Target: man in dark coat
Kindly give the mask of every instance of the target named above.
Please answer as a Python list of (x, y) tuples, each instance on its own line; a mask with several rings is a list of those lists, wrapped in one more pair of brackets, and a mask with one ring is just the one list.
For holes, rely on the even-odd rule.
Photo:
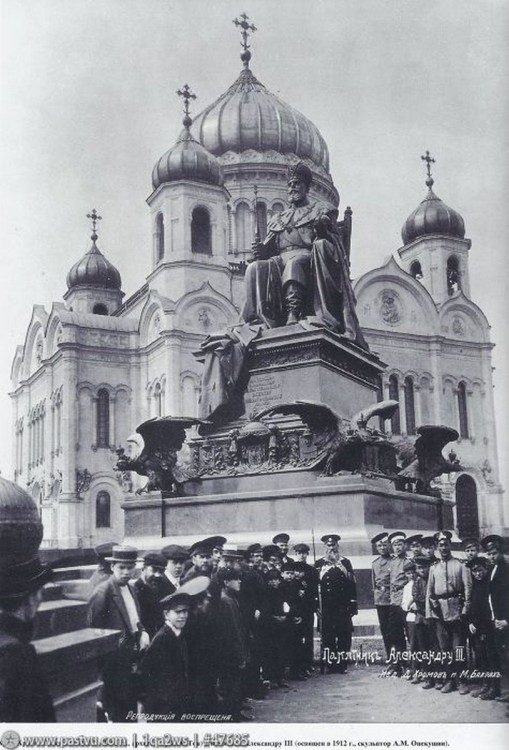
[(321, 635), (322, 669), (326, 664), (330, 672), (347, 673), (348, 655), (351, 649), (353, 627), (352, 618), (357, 612), (357, 600), (355, 576), (350, 560), (340, 555), (338, 545), (341, 538), (338, 534), (328, 534), (321, 538), (327, 549), (325, 556), (316, 563), (320, 581), (321, 623)]
[(247, 631), (249, 654), (249, 660), (245, 672), (245, 689), (248, 696), (258, 699), (264, 699), (266, 692), (266, 688), (261, 677), (261, 671), (263, 655), (263, 647), (259, 623), (263, 606), (266, 589), (266, 585), (262, 571), (263, 553), (261, 544), (255, 543), (247, 547), (246, 556), (248, 564), (242, 575), (240, 591), (240, 605), (243, 618)]
[(204, 576), (211, 577), (213, 569), (212, 558), (212, 553), (214, 545), (209, 538), (195, 543), (190, 547), (189, 552), (191, 559), (192, 565), (186, 572), (181, 579), (181, 584), (185, 583), (194, 578), (200, 576)]
[(148, 552), (143, 559), (143, 568), (139, 577), (134, 584), (134, 588), (138, 597), (140, 612), (141, 622), (151, 639), (164, 624), (164, 618), (162, 608), (160, 602), (165, 595), (162, 583), (162, 580), (167, 563), (166, 559), (162, 554), (154, 552)]
[(489, 535), (482, 540), (482, 545), (493, 567), (490, 574), (489, 589), (489, 600), (494, 628), (495, 645), (502, 675), (500, 686), (501, 698), (505, 702), (509, 702), (509, 565), (503, 553), (504, 540), (498, 535)]
[(472, 575), (471, 605), (467, 617), (467, 622), (475, 657), (475, 668), (479, 673), (484, 675), (481, 685), (473, 687), (470, 691), (471, 696), (485, 700), (492, 700), (499, 694), (500, 680), (486, 675), (500, 670), (500, 665), (495, 643), (495, 630), (489, 598), (491, 565), (488, 559), (484, 557), (478, 556), (467, 560), (466, 565)]
[(165, 623), (155, 636), (144, 656), (140, 668), (140, 696), (146, 721), (164, 721), (179, 720), (189, 706), (188, 648), (183, 630), (187, 622), (192, 599), (189, 594), (178, 592), (163, 599), (161, 603), (164, 614)]
[(167, 562), (165, 573), (161, 580), (162, 595), (161, 598), (168, 596), (176, 592), (179, 588), (183, 577), (185, 564), (189, 557), (189, 553), (184, 547), (175, 544), (171, 544), (166, 546), (161, 550), (161, 554), (166, 558)]
[(89, 601), (89, 625), (93, 627), (120, 631), (121, 635), (118, 649), (104, 658), (102, 676), (104, 685), (102, 697), (102, 707), (108, 720), (115, 722), (126, 722), (136, 715), (137, 701), (135, 677), (141, 653), (149, 644), (149, 637), (141, 622), (141, 616), (136, 592), (129, 582), (133, 575), (137, 558), (137, 550), (133, 547), (118, 545), (113, 548), (112, 557), (107, 559), (112, 565), (112, 576), (96, 588)]
[(319, 598), (318, 594), (319, 578), (317, 569), (308, 563), (307, 560), (310, 550), (309, 546), (304, 543), (297, 543), (293, 548), (296, 554), (296, 560), (299, 564), (300, 568), (304, 571), (304, 581), (306, 592), (303, 616), (304, 617), (303, 624), (304, 649), (305, 657), (304, 662), (307, 673), (310, 674), (313, 668), (314, 652), (314, 616), (319, 607)]
[(272, 540), (272, 544), (278, 546), (281, 552), (281, 560), (282, 564), (290, 562), (294, 562), (293, 558), (288, 555), (289, 544), (290, 536), (286, 533), (282, 532), (275, 535)]

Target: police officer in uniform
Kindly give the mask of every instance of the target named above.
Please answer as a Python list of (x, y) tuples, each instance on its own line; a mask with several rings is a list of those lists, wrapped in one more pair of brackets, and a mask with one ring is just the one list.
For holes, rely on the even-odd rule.
[(375, 548), (379, 556), (375, 558), (372, 564), (372, 582), (374, 598), (374, 602), (377, 612), (380, 629), (388, 658), (390, 651), (389, 626), (390, 604), (390, 571), (391, 555), (389, 541), (389, 536), (387, 532), (382, 532), (371, 539), (371, 543)]
[(322, 667), (327, 664), (329, 672), (347, 673), (348, 653), (351, 649), (353, 627), (352, 618), (358, 612), (357, 603), (356, 582), (351, 562), (339, 553), (338, 543), (342, 537), (336, 534), (327, 534), (320, 539), (326, 546), (326, 554), (315, 563), (319, 576), (319, 585), (321, 620), (321, 639)]

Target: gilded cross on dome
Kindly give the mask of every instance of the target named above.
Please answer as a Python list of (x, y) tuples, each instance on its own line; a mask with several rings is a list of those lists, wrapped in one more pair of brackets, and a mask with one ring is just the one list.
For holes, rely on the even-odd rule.
[(430, 152), (426, 149), (425, 155), (421, 155), (421, 159), (426, 162), (427, 174), (428, 179), (426, 181), (426, 185), (431, 188), (434, 183), (431, 173), (431, 163), (435, 163), (435, 159), (430, 156)]
[(241, 46), (243, 47), (243, 51), (241, 55), (241, 59), (247, 69), (251, 57), (251, 53), (249, 50), (248, 37), (249, 39), (249, 32), (254, 33), (257, 29), (254, 24), (250, 24), (248, 15), (245, 12), (239, 15), (241, 19), (237, 18), (232, 21), (236, 26), (241, 28), (241, 33), (242, 37)]
[(97, 240), (98, 236), (96, 232), (96, 226), (98, 221), (102, 220), (102, 217), (98, 215), (94, 207), (91, 212), (87, 214), (87, 218), (92, 219), (92, 227), (93, 233), (91, 237), (93, 241)]
[(190, 101), (191, 99), (195, 100), (197, 97), (192, 91), (187, 83), (181, 89), (177, 90), (178, 96), (184, 98), (184, 107), (185, 119), (190, 119)]

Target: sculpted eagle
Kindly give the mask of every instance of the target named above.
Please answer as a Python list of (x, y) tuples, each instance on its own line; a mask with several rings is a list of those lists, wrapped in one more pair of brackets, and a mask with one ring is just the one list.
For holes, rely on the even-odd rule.
[(397, 474), (409, 482), (419, 494), (434, 495), (438, 492), (431, 487), (432, 480), (445, 473), (455, 472), (461, 470), (460, 460), (446, 460), (442, 454), (443, 448), (450, 442), (457, 440), (459, 435), (455, 429), (441, 425), (423, 425), (417, 429), (418, 437), (413, 445), (408, 441), (400, 445), (399, 456), (403, 463), (407, 465)]

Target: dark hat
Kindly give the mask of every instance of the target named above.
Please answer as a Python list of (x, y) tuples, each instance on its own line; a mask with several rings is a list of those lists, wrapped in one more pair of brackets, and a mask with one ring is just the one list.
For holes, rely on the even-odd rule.
[(273, 544), (284, 543), (288, 543), (290, 538), (290, 536), (286, 533), (279, 533), (273, 537), (272, 542)]
[(189, 559), (189, 552), (183, 547), (175, 544), (171, 544), (164, 547), (161, 552), (167, 560), (176, 560), (183, 561)]
[(443, 530), (436, 532), (434, 535), (434, 539), (438, 542), (442, 540), (446, 540), (451, 541), (452, 539), (452, 532), (447, 530)]
[(310, 552), (310, 548), (307, 544), (303, 543), (299, 543), (293, 546), (293, 548), (295, 552), (309, 553)]
[(263, 548), (263, 556), (265, 560), (269, 559), (269, 557), (274, 556), (281, 558), (281, 552), (280, 548), (275, 545), (268, 545)]
[(218, 577), (220, 581), (225, 582), (233, 580), (239, 580), (243, 577), (239, 570), (233, 569), (227, 569), (223, 568), (218, 571)]
[(118, 543), (111, 541), (109, 542), (105, 542), (100, 544), (95, 547), (95, 553), (97, 557), (101, 560), (105, 560), (105, 558), (112, 555), (113, 547)]
[(469, 537), (462, 540), (462, 547), (464, 550), (468, 547), (473, 546), (480, 548), (480, 543), (479, 539), (473, 537)]
[(478, 556), (466, 562), (465, 565), (470, 569), (477, 567), (482, 567), (487, 570), (491, 567), (491, 563), (486, 557)]
[(179, 594), (180, 593), (186, 594), (190, 596), (197, 596), (205, 592), (209, 588), (211, 581), (207, 576), (198, 576), (191, 579), (182, 585), (178, 590)]
[(289, 571), (294, 571), (295, 569), (295, 563), (290, 561), (282, 564), (281, 570), (282, 572)]
[(481, 544), (485, 551), (489, 551), (502, 550), (504, 545), (504, 541), (502, 537), (496, 534), (491, 534), (482, 539)]
[(212, 536), (202, 540), (201, 543), (206, 545), (210, 545), (211, 550), (216, 549), (223, 549), (223, 545), (227, 542), (226, 538), (222, 536)]
[(395, 541), (401, 541), (406, 540), (406, 535), (404, 532), (400, 531), (394, 531), (396, 532), (392, 532), (388, 537), (388, 541), (392, 544)]
[(265, 579), (267, 580), (274, 579), (281, 579), (281, 574), (279, 570), (273, 568), (266, 571), (265, 575)]
[(341, 539), (340, 535), (336, 534), (328, 534), (321, 537), (321, 541), (325, 544), (328, 545), (334, 545), (338, 543)]
[(192, 598), (190, 594), (178, 590), (178, 591), (161, 599), (160, 602), (163, 611), (174, 609), (178, 606), (183, 605), (187, 605), (187, 607), (190, 607), (192, 602)]
[(374, 536), (371, 540), (371, 544), (374, 545), (379, 542), (382, 541), (388, 541), (389, 537), (389, 536), (388, 532), (382, 532)]
[(409, 559), (405, 561), (403, 565), (403, 570), (404, 572), (416, 570), (415, 569), (416, 566), (414, 561)]
[(208, 539), (204, 539), (196, 542), (189, 548), (190, 555), (198, 554), (207, 555), (212, 555), (213, 546)]
[(138, 556), (136, 548), (126, 545), (114, 545), (113, 547), (111, 556), (105, 558), (106, 561), (113, 563), (136, 563)]
[(413, 563), (414, 561), (415, 566), (423, 566), (428, 567), (430, 566), (432, 561), (428, 558), (420, 555), (413, 558)]
[(435, 540), (434, 536), (423, 536), (421, 539), (421, 546), (429, 547), (433, 546), (434, 548), (435, 544)]
[(8, 598), (21, 597), (38, 590), (46, 583), (51, 580), (53, 573), (52, 569), (42, 564), (37, 557), (30, 560), (0, 569), (0, 598)]
[(147, 552), (143, 558), (143, 562), (145, 566), (151, 566), (156, 568), (160, 568), (164, 570), (166, 568), (167, 560), (163, 554), (155, 552)]
[(248, 555), (259, 552), (262, 552), (262, 545), (258, 543), (253, 543), (255, 544), (252, 544), (247, 547), (247, 551)]
[(411, 543), (417, 542), (421, 543), (423, 536), (422, 534), (416, 534), (406, 538), (406, 542), (409, 544), (413, 544)]

